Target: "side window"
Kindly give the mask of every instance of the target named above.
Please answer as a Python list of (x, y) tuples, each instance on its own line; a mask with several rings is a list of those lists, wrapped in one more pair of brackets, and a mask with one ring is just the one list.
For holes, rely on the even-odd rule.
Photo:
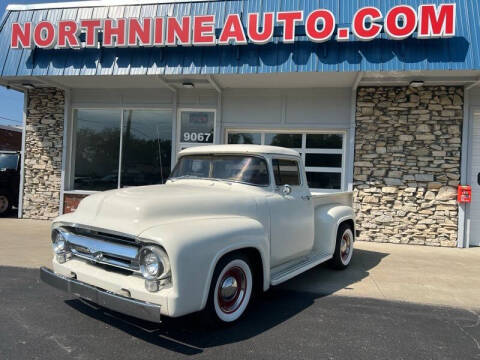
[(297, 161), (291, 160), (273, 159), (272, 162), (273, 169), (275, 180), (276, 185), (279, 186), (287, 185), (296, 186), (300, 185), (300, 175), (298, 163)]

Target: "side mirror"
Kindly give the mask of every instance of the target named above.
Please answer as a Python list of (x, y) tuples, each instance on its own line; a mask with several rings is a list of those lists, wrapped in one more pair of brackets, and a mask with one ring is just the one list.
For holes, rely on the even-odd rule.
[(281, 188), (282, 195), (283, 194), (285, 196), (290, 195), (292, 191), (292, 189), (290, 185), (286, 184)]

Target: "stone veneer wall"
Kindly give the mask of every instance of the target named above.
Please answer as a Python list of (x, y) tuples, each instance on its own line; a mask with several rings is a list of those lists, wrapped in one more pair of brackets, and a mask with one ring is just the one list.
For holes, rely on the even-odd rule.
[(463, 87), (449, 87), (439, 86), (418, 88), (398, 87), (375, 87), (359, 88), (358, 92), (356, 116), (356, 135), (354, 177), (354, 199), (357, 216), (357, 226), (361, 233), (358, 240), (439, 246), (457, 246), (457, 234), (458, 208), (456, 201), (456, 188), (460, 179), (461, 133), (463, 117)]
[(62, 158), (63, 139), (64, 95), (63, 91), (53, 88), (40, 88), (29, 91), (26, 119), (25, 160), (25, 170), (23, 200), (23, 217), (33, 219), (50, 219), (59, 215)]

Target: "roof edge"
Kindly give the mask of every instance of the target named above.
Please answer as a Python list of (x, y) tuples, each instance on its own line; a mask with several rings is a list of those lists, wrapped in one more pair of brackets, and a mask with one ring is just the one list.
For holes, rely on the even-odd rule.
[(180, 151), (179, 155), (191, 155), (215, 153), (222, 154), (253, 154), (257, 155), (266, 154), (282, 155), (300, 157), (300, 155), (297, 151), (287, 148), (265, 145), (243, 144), (211, 144), (213, 145), (198, 146), (194, 146)]
[(90, 1), (86, 0), (84, 1), (50, 3), (28, 4), (13, 4), (7, 5), (6, 10), (9, 11), (25, 11), (32, 10), (68, 8), (103, 7), (129, 5), (146, 5), (167, 4), (171, 4), (195, 2), (218, 2), (221, 0), (98, 0)]

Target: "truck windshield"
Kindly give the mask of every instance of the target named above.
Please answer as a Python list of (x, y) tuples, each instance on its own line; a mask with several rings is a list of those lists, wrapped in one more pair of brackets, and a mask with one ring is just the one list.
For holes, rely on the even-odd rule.
[(0, 171), (11, 170), (17, 170), (18, 162), (18, 155), (16, 154), (0, 154)]
[(181, 157), (172, 173), (170, 179), (188, 178), (211, 179), (245, 183), (260, 186), (265, 186), (269, 185), (269, 179), (266, 161), (260, 157), (237, 155), (191, 155)]

